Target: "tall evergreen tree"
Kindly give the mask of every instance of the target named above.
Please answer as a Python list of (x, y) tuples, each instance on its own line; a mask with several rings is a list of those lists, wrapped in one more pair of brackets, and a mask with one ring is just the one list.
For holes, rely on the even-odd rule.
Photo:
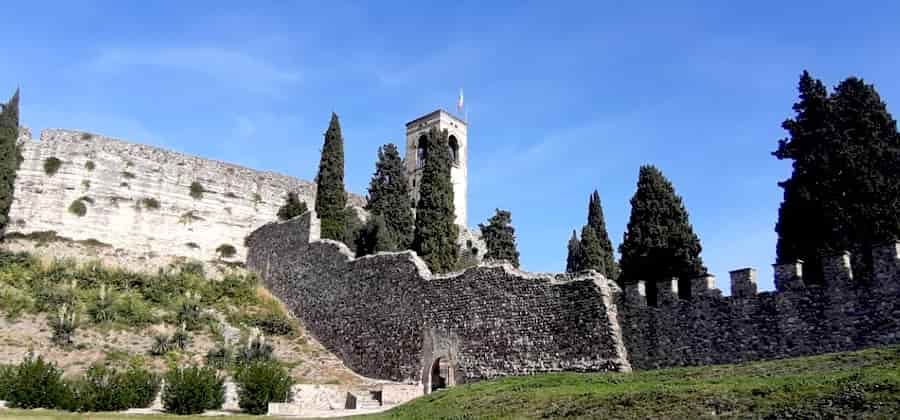
[[(779, 140), (778, 149), (772, 154), (779, 159), (793, 159), (793, 174), (791, 178), (778, 184), (784, 189), (784, 200), (779, 209), (779, 218), (775, 229), (778, 234), (776, 258), (781, 263), (799, 260), (819, 262), (823, 255), (833, 252), (842, 245), (836, 244), (827, 220), (826, 198), (824, 153), (835, 140), (831, 103), (826, 88), (822, 82), (811, 77), (805, 70), (799, 81), (799, 101), (793, 105), (796, 116), (783, 122), (782, 127), (789, 133), (789, 137)], [(806, 279), (821, 278), (821, 270), (818, 264), (810, 264), (804, 268)]]
[(357, 256), (370, 255), (378, 252), (391, 251), (396, 251), (398, 247), (396, 238), (390, 230), (383, 215), (377, 214), (373, 214), (361, 228), (355, 240)]
[(490, 218), (487, 225), (478, 224), (487, 247), (487, 251), (485, 255), (485, 259), (492, 260), (503, 260), (508, 261), (515, 267), (519, 268), (519, 254), (516, 244), (515, 231), (511, 221), (511, 213), (506, 210), (496, 209), (495, 215)]
[(348, 214), (345, 210), (347, 200), (344, 185), (344, 156), (343, 139), (338, 116), (332, 112), (330, 124), (324, 136), (324, 143), (317, 178), (317, 189), (315, 207), (316, 212), (321, 222), (321, 239), (346, 240), (346, 227)]
[(680, 197), (676, 194), (672, 185), (656, 167), (649, 165), (641, 166), (636, 192), (631, 201), (632, 210), (623, 241), (620, 246), (622, 274), (619, 279), (626, 282), (641, 280), (656, 282), (676, 277), (685, 283), (696, 277), (707, 273), (700, 256), (701, 248), (700, 242), (689, 221), (687, 212)]
[(583, 270), (582, 264), (583, 258), (582, 254), (581, 243), (578, 238), (575, 230), (573, 230), (572, 235), (568, 243), (568, 248), (567, 257), (566, 272), (571, 273), (577, 272)]
[(581, 250), (581, 260), (579, 264), (582, 271), (592, 269), (599, 272), (603, 269), (603, 249), (594, 229), (588, 223), (582, 227), (580, 248)]
[(420, 196), (416, 208), (416, 216), (413, 248), (425, 261), (433, 272), (440, 273), (452, 270), (457, 261), (458, 249), (457, 243), (458, 229), (454, 221), (455, 217), (453, 190), (451, 180), (448, 134), (446, 130), (440, 131), (436, 128), (432, 128), (426, 137), (425, 160), (419, 191)]
[(17, 143), (19, 128), (19, 90), (17, 89), (7, 104), (0, 105), (0, 142), (0, 232), (4, 232), (9, 220), (8, 215), (13, 199), (15, 177), (20, 161), (20, 157)]
[(900, 237), (900, 185), (896, 181), (900, 176), (900, 141), (894, 121), (874, 87), (855, 77), (848, 78), (836, 87), (831, 97), (822, 83), (804, 72), (799, 82), (800, 100), (794, 105), (795, 117), (782, 124), (790, 136), (780, 141), (775, 157), (793, 160), (793, 171), (790, 178), (779, 184), (784, 190), (784, 200), (779, 210), (777, 259), (782, 263), (800, 259), (809, 262), (804, 268), (804, 278), (814, 282), (821, 280), (820, 257), (847, 250), (855, 252), (854, 271), (864, 279), (869, 275), (871, 268), (870, 252), (872, 247), (881, 242)]
[(369, 184), (367, 209), (374, 215), (382, 215), (384, 223), (398, 249), (408, 249), (412, 243), (414, 227), (414, 218), (410, 203), (410, 189), (404, 165), (396, 146), (390, 143), (378, 148), (378, 159), (375, 172)]
[(584, 256), (590, 260), (590, 263), (585, 265), (585, 268), (590, 268), (599, 272), (609, 279), (617, 279), (619, 272), (618, 266), (615, 260), (613, 248), (607, 231), (599, 194), (595, 189), (590, 198), (588, 209), (588, 225), (593, 231), (597, 242), (597, 246), (587, 247), (585, 243), (585, 236), (582, 234), (582, 249), (585, 254)]

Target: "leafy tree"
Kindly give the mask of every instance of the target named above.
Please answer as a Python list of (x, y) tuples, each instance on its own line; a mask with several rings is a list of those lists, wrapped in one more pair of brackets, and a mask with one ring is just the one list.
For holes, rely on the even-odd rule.
[(287, 370), (277, 362), (255, 362), (240, 368), (235, 378), (238, 388), (238, 398), (241, 409), (249, 413), (258, 415), (266, 413), (269, 402), (282, 402), (289, 401), (291, 388), (293, 384), (293, 380)]
[(516, 245), (515, 230), (511, 222), (511, 213), (506, 210), (496, 209), (495, 215), (488, 219), (488, 225), (478, 224), (487, 247), (487, 252), (484, 259), (493, 260), (503, 260), (508, 261), (515, 267), (519, 268), (519, 253)]
[(338, 116), (332, 112), (330, 124), (324, 136), (324, 143), (317, 178), (317, 189), (315, 207), (316, 212), (321, 222), (320, 234), (322, 239), (345, 240), (346, 213), (345, 209), (347, 202), (346, 193), (344, 187), (344, 159), (343, 140)]
[(799, 82), (799, 101), (794, 105), (795, 117), (781, 124), (790, 136), (779, 141), (779, 148), (773, 153), (778, 159), (792, 159), (792, 177), (778, 184), (784, 189), (784, 199), (779, 210), (777, 258), (779, 262), (791, 262), (799, 259), (813, 263), (805, 266), (804, 278), (815, 283), (822, 280), (818, 261), (824, 256), (847, 250), (853, 251), (860, 257), (854, 263), (855, 273), (866, 279), (871, 273), (870, 249), (878, 243), (900, 237), (900, 185), (896, 181), (900, 175), (900, 141), (894, 121), (874, 87), (855, 77), (850, 77), (839, 84), (830, 97), (823, 84), (804, 71)]
[(390, 251), (394, 251), (398, 249), (396, 238), (386, 222), (384, 216), (377, 214), (373, 214), (367, 221), (365, 225), (361, 228), (356, 240), (356, 248), (357, 256), (370, 255), (379, 252)]
[(447, 130), (441, 131), (433, 127), (426, 137), (425, 160), (419, 191), (420, 197), (417, 205), (413, 248), (425, 261), (433, 272), (441, 273), (452, 270), (457, 261), (458, 248), (457, 244), (458, 228), (455, 222), (454, 199), (450, 173), (450, 159)]
[(296, 192), (290, 191), (287, 196), (284, 205), (280, 207), (277, 213), (278, 218), (283, 221), (291, 219), (308, 211), (306, 202), (300, 200)]
[(367, 209), (374, 215), (381, 215), (389, 233), (381, 236), (392, 238), (396, 248), (387, 250), (408, 249), (412, 242), (414, 227), (414, 218), (412, 210), (409, 205), (410, 189), (404, 165), (397, 148), (394, 144), (389, 143), (378, 149), (378, 159), (375, 172), (371, 180), (368, 190), (368, 198)]
[(568, 243), (568, 247), (566, 272), (571, 273), (577, 272), (582, 270), (582, 263), (583, 259), (582, 252), (581, 243), (578, 238), (575, 230), (573, 230), (572, 235)]
[[(583, 252), (582, 256), (585, 260), (582, 264), (583, 269), (593, 269), (610, 279), (617, 279), (619, 270), (614, 257), (613, 248), (607, 230), (600, 200), (599, 193), (595, 190), (592, 194), (589, 200), (588, 215), (588, 224), (585, 226), (590, 228), (594, 233), (593, 238), (587, 237), (583, 234), (581, 247)], [(596, 245), (586, 242), (596, 240)]]
[(4, 231), (9, 221), (8, 216), (13, 199), (15, 177), (20, 161), (20, 156), (17, 144), (19, 125), (19, 91), (18, 88), (9, 101), (5, 104), (0, 104), (0, 232)]
[(676, 194), (672, 185), (656, 167), (649, 165), (641, 166), (636, 192), (631, 201), (632, 209), (624, 238), (620, 247), (622, 272), (620, 278), (624, 282), (642, 280), (657, 282), (677, 277), (684, 283), (707, 272), (700, 257), (701, 247), (700, 242), (689, 221), (687, 212), (680, 197)]

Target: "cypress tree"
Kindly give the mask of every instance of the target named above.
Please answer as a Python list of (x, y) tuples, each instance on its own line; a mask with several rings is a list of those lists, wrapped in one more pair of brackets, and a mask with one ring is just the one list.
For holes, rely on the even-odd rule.
[(8, 215), (13, 199), (15, 177), (20, 161), (20, 157), (17, 143), (19, 128), (19, 90), (17, 89), (7, 104), (0, 104), (0, 141), (0, 232), (4, 232), (9, 220)]
[(396, 145), (389, 143), (378, 149), (378, 159), (375, 172), (370, 182), (368, 193), (367, 209), (374, 215), (381, 215), (396, 248), (386, 250), (408, 249), (412, 243), (414, 226), (414, 218), (410, 203), (410, 189), (405, 169)]
[(315, 207), (316, 212), (321, 222), (321, 239), (346, 240), (346, 227), (348, 214), (345, 210), (347, 200), (344, 185), (344, 159), (343, 140), (338, 116), (332, 112), (330, 124), (324, 136), (324, 143), (317, 178), (317, 189)]
[(676, 194), (672, 185), (656, 167), (649, 165), (641, 166), (636, 192), (631, 201), (632, 210), (623, 241), (620, 246), (621, 260), (621, 280), (627, 282), (641, 280), (656, 282), (677, 277), (684, 283), (707, 272), (700, 257), (701, 247), (700, 242), (688, 219), (688, 214), (680, 197)]
[(515, 267), (519, 268), (519, 253), (516, 245), (515, 230), (511, 222), (511, 213), (506, 210), (496, 209), (495, 215), (490, 218), (487, 225), (478, 224), (487, 247), (487, 252), (484, 257), (489, 260), (504, 260), (509, 262)]
[(440, 273), (452, 270), (457, 261), (458, 248), (457, 244), (458, 228), (455, 223), (455, 211), (453, 201), (453, 192), (450, 173), (450, 159), (447, 130), (441, 131), (433, 127), (426, 136), (425, 161), (419, 192), (420, 196), (417, 204), (413, 248), (425, 261), (433, 272)]
[(581, 243), (578, 238), (575, 230), (573, 230), (572, 235), (568, 243), (568, 250), (566, 264), (566, 272), (571, 273), (577, 272), (582, 270), (582, 264), (583, 258), (582, 254)]
[(897, 238), (900, 233), (900, 185), (896, 181), (900, 176), (900, 141), (895, 122), (874, 87), (855, 77), (844, 80), (830, 97), (822, 83), (804, 72), (799, 82), (799, 101), (792, 107), (797, 115), (781, 124), (790, 136), (779, 141), (779, 148), (773, 153), (778, 159), (792, 159), (792, 177), (778, 184), (784, 189), (784, 200), (781, 205), (776, 230), (778, 234), (777, 258), (779, 262), (790, 262), (800, 259), (809, 263), (803, 267), (805, 281), (821, 282), (821, 257), (848, 250), (855, 253), (854, 272), (862, 278), (869, 276), (871, 269), (871, 248), (881, 242)]
[(602, 247), (600, 241), (597, 237), (595, 230), (588, 224), (583, 226), (581, 234), (581, 241), (580, 245), (581, 253), (581, 260), (579, 264), (582, 270), (594, 269), (598, 271), (603, 268), (603, 261), (602, 257), (603, 253)]
[(277, 217), (282, 221), (287, 220), (300, 215), (308, 211), (307, 203), (301, 200), (300, 200), (296, 192), (290, 191), (287, 196), (284, 205), (280, 207), (277, 213)]
[(581, 265), (586, 269), (589, 268), (597, 271), (609, 279), (617, 279), (619, 270), (614, 257), (613, 248), (607, 230), (600, 200), (599, 193), (595, 190), (592, 194), (589, 200), (588, 213), (588, 222), (587, 226), (593, 230), (597, 245), (588, 246), (584, 243), (586, 235), (582, 234), (582, 249), (584, 253), (583, 257), (590, 261)]
[(361, 229), (359, 234), (356, 239), (356, 250), (357, 256), (370, 255), (378, 252), (395, 251), (398, 249), (396, 236), (394, 237), (383, 215), (377, 214), (373, 214)]

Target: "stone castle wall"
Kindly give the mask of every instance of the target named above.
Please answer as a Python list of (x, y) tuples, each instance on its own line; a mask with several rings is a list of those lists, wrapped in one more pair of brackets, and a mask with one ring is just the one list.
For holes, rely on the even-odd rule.
[(419, 257), (408, 251), (355, 258), (342, 243), (319, 239), (316, 218), (308, 213), (290, 221), (267, 224), (250, 235), (247, 266), (261, 275), (265, 285), (291, 309), (317, 338), (356, 372), (370, 377), (427, 384), (430, 367), (441, 357), (450, 363), (454, 383), (462, 383), (496, 376), (565, 370), (629, 370), (617, 319), (614, 297), (618, 288), (595, 272), (575, 277), (526, 274), (506, 265), (483, 266), (444, 276), (433, 276)]
[(900, 343), (900, 242), (877, 248), (873, 255), (874, 277), (867, 279), (854, 278), (849, 253), (823, 260), (824, 285), (805, 285), (801, 263), (775, 266), (777, 291), (757, 293), (755, 269), (744, 269), (731, 272), (733, 296), (722, 296), (711, 275), (692, 280), (689, 289), (678, 291), (678, 280), (649, 286), (643, 281), (622, 289), (593, 272), (578, 276), (525, 274), (507, 265), (484, 265), (448, 276), (433, 276), (413, 252), (387, 253), (355, 259), (341, 243), (319, 240), (315, 218), (307, 214), (291, 221), (265, 225), (249, 237), (248, 267), (260, 273), (266, 285), (306, 324), (313, 334), (357, 372), (376, 378), (427, 383), (429, 368), (438, 357), (447, 358), (455, 368), (457, 384), (497, 376), (564, 370), (579, 371), (649, 369), (673, 366), (730, 363), (852, 350), (875, 345)]
[(725, 297), (711, 286), (716, 283), (709, 277), (693, 280), (690, 293), (678, 293), (676, 281), (659, 284), (655, 306), (647, 306), (648, 289), (643, 281), (626, 287), (618, 302), (620, 320), (631, 363), (635, 368), (646, 369), (674, 366), (740, 362), (852, 350), (877, 345), (900, 343), (900, 246), (895, 243), (875, 249), (874, 256), (875, 276), (870, 279), (854, 278), (848, 253), (823, 260), (824, 285), (804, 284), (801, 263), (775, 266), (776, 291), (757, 293), (754, 269), (731, 271), (732, 296)]
[[(26, 234), (39, 231), (55, 231), (60, 236), (76, 240), (93, 239), (136, 254), (174, 255), (206, 260), (216, 258), (216, 248), (226, 243), (237, 249), (236, 260), (245, 256), (244, 237), (258, 227), (277, 218), (276, 213), (288, 191), (294, 191), (312, 207), (316, 184), (272, 172), (264, 172), (222, 162), (200, 158), (146, 145), (134, 144), (94, 134), (77, 131), (54, 129), (42, 130), (39, 142), (32, 140), (29, 130), (23, 129), (20, 138), (24, 158), (17, 175), (8, 231)], [(48, 158), (58, 158), (62, 163), (55, 175), (45, 174), (44, 165)], [(87, 210), (83, 217), (68, 211), (72, 202), (82, 197)], [(196, 181), (206, 190), (198, 200), (190, 196), (190, 185)], [(141, 201), (150, 198), (159, 202), (159, 209), (149, 208)], [(350, 203), (360, 207), (364, 202), (361, 197), (351, 195)]]

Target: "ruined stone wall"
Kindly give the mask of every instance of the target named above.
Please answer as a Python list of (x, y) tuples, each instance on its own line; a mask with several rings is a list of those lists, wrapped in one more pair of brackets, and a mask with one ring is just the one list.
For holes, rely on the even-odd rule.
[(731, 273), (733, 296), (723, 297), (708, 278), (697, 279), (692, 284), (690, 296), (679, 296), (676, 281), (659, 285), (656, 307), (648, 306), (646, 296), (648, 291), (643, 282), (627, 287), (619, 299), (620, 319), (631, 363), (636, 368), (647, 369), (671, 366), (742, 362), (751, 360), (779, 358), (851, 350), (876, 345), (900, 343), (900, 256), (898, 244), (891, 244), (876, 249), (874, 256), (876, 276), (869, 279), (854, 278), (848, 254), (827, 258), (822, 262), (825, 279), (824, 285), (808, 285), (803, 282), (802, 263), (775, 266), (775, 282), (778, 290), (756, 294), (755, 271), (750, 269), (738, 270)]
[[(38, 231), (55, 231), (60, 236), (76, 240), (94, 239), (135, 254), (175, 255), (208, 260), (216, 257), (216, 248), (226, 243), (237, 249), (236, 260), (245, 256), (244, 237), (254, 229), (273, 220), (288, 191), (294, 191), (312, 207), (316, 184), (271, 172), (264, 172), (222, 162), (187, 155), (146, 145), (140, 145), (80, 131), (49, 129), (41, 132), (40, 141), (33, 141), (27, 128), (19, 138), (24, 159), (18, 172), (8, 231), (26, 234)], [(51, 176), (45, 172), (44, 165), (49, 157), (61, 160), (58, 171)], [(81, 197), (87, 211), (82, 217), (69, 211), (69, 207)], [(190, 196), (190, 185), (195, 181), (205, 190), (200, 198)], [(351, 204), (362, 206), (362, 197), (350, 196)], [(157, 200), (159, 209), (152, 208), (147, 199)]]
[(260, 274), (265, 285), (291, 309), (320, 341), (356, 372), (370, 377), (410, 382), (426, 382), (430, 367), (439, 357), (449, 360), (456, 384), (503, 375), (566, 370), (629, 370), (619, 328), (614, 299), (618, 289), (599, 275), (592, 273), (577, 277), (525, 274), (507, 265), (484, 266), (445, 276), (433, 276), (421, 259), (410, 251), (355, 258), (342, 243), (318, 239), (317, 221), (310, 213), (289, 221), (265, 225), (249, 236), (247, 266)]

